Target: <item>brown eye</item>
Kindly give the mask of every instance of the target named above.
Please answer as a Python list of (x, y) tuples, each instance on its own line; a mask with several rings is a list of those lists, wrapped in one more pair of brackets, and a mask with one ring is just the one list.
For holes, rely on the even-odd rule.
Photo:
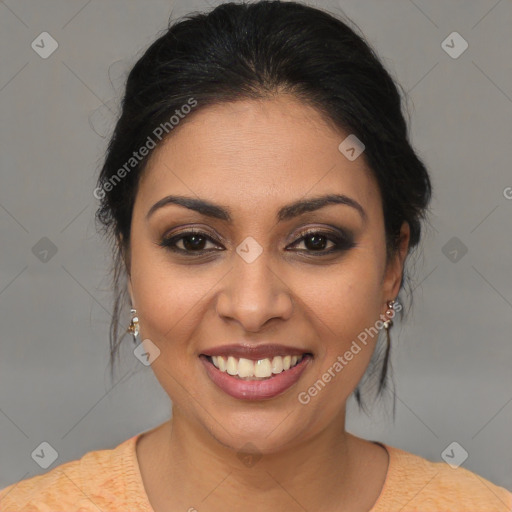
[(200, 235), (194, 234), (192, 235), (181, 237), (181, 241), (183, 241), (183, 245), (185, 250), (204, 250), (206, 242), (206, 238)]
[[(356, 245), (353, 239), (350, 235), (340, 235), (335, 233), (318, 231), (307, 231), (309, 232), (301, 233), (301, 237), (291, 245), (295, 246), (302, 243), (306, 248), (305, 250), (299, 249), (300, 252), (320, 253), (318, 255), (330, 254), (334, 252), (348, 250)], [(328, 246), (329, 242), (332, 245)]]
[[(337, 252), (348, 250), (356, 245), (351, 235), (347, 234), (341, 234), (311, 230), (303, 233), (301, 237), (293, 243), (290, 247), (295, 247), (303, 243), (305, 249), (295, 249), (299, 252), (315, 254), (315, 256), (328, 255)], [(210, 236), (200, 231), (189, 231), (162, 238), (158, 245), (174, 252), (192, 256), (193, 255), (197, 256), (219, 250), (224, 250), (224, 248)], [(209, 243), (214, 247), (207, 247)]]
[(325, 236), (321, 234), (313, 234), (306, 236), (303, 240), (305, 245), (308, 250), (315, 250), (313, 251), (325, 249), (327, 245), (330, 240)]
[(188, 231), (169, 237), (165, 237), (160, 241), (158, 245), (175, 252), (188, 253), (196, 253), (200, 254), (211, 251), (206, 246), (209, 242), (218, 248), (218, 244), (211, 237), (199, 231)]

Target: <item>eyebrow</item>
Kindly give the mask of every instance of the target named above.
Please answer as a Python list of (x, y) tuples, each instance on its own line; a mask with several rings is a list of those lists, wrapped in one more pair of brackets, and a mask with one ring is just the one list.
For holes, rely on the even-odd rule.
[[(305, 213), (315, 211), (331, 204), (340, 204), (349, 206), (358, 211), (364, 222), (367, 222), (367, 215), (363, 207), (355, 200), (343, 194), (329, 194), (308, 199), (299, 200), (284, 206), (277, 212), (277, 219), (279, 222), (292, 219)], [(159, 200), (151, 207), (146, 215), (146, 221), (157, 210), (170, 204), (178, 205), (197, 212), (203, 215), (225, 221), (231, 224), (232, 220), (231, 210), (226, 207), (217, 205), (206, 200), (183, 196), (169, 195)]]

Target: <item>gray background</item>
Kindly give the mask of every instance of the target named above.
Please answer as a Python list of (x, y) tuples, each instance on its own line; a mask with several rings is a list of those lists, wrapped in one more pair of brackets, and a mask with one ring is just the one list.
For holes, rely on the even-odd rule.
[[(127, 71), (166, 25), (172, 7), (175, 17), (194, 9), (207, 9), (203, 2), (66, 0), (7, 0), (0, 3), (0, 110), (1, 114), (0, 261), (0, 487), (47, 471), (36, 464), (30, 454), (45, 440), (60, 454), (49, 470), (88, 451), (114, 447), (128, 437), (161, 423), (169, 416), (170, 402), (151, 372), (134, 357), (132, 340), (128, 336), (114, 383), (108, 376), (108, 329), (112, 306), (107, 273), (110, 257), (106, 243), (96, 234), (93, 218), (97, 203), (92, 194), (103, 154), (119, 108), (121, 90)], [(511, 235), (512, 187), (511, 157), (512, 113), (512, 7), (511, 1), (345, 0), (310, 3), (339, 13), (341, 8), (360, 27), (387, 67), (408, 92), (412, 143), (431, 171), (434, 187), (432, 224), (414, 268), (414, 307), (406, 322), (392, 329), (397, 415), (394, 425), (390, 418), (391, 400), (383, 401), (367, 418), (350, 401), (346, 429), (365, 438), (382, 441), (438, 462), (450, 442), (456, 441), (470, 454), (463, 466), (512, 491), (512, 337), (512, 239)], [(30, 46), (42, 31), (48, 31), (60, 46), (48, 59), (42, 59)], [(456, 30), (470, 45), (456, 60), (443, 51), (441, 42)], [(36, 249), (47, 246), (50, 239), (58, 251), (43, 257)]]

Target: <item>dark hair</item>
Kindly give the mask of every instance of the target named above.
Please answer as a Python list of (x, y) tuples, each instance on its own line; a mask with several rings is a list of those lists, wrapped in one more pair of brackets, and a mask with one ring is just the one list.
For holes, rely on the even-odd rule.
[[(110, 330), (111, 378), (120, 343), (126, 333), (127, 323), (119, 326), (120, 314), (128, 310), (127, 275), (132, 210), (140, 178), (153, 151), (134, 162), (132, 153), (157, 138), (157, 148), (164, 137), (156, 137), (157, 127), (165, 127), (165, 136), (172, 136), (171, 117), (192, 101), (197, 105), (189, 116), (211, 105), (245, 99), (269, 98), (282, 93), (294, 95), (297, 99), (314, 107), (336, 128), (357, 136), (365, 145), (364, 156), (378, 184), (382, 196), (387, 258), (395, 253), (402, 221), (410, 225), (410, 249), (420, 242), (421, 220), (425, 220), (431, 193), (431, 185), (427, 170), (409, 143), (406, 123), (401, 110), (401, 98), (393, 79), (380, 62), (374, 50), (348, 25), (327, 12), (294, 2), (260, 1), (249, 4), (224, 3), (207, 13), (192, 13), (169, 25), (162, 35), (150, 45), (128, 74), (121, 113), (109, 143), (104, 163), (97, 183), (101, 201), (96, 216), (113, 245), (113, 285), (115, 297), (114, 310)], [(387, 343), (377, 396), (386, 388), (390, 348)], [(364, 409), (359, 385), (354, 392), (359, 407)], [(374, 374), (376, 350), (365, 376)], [(404, 287), (405, 270), (399, 290)]]

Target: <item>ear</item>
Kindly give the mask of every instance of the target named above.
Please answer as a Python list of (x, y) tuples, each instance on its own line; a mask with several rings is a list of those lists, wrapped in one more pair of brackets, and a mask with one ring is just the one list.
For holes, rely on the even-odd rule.
[(410, 228), (408, 223), (404, 221), (401, 227), (398, 244), (398, 249), (392, 259), (388, 263), (385, 273), (382, 290), (383, 294), (382, 300), (384, 304), (389, 300), (393, 299), (397, 296), (399, 291), (403, 273), (404, 262), (408, 252), (410, 239)]

